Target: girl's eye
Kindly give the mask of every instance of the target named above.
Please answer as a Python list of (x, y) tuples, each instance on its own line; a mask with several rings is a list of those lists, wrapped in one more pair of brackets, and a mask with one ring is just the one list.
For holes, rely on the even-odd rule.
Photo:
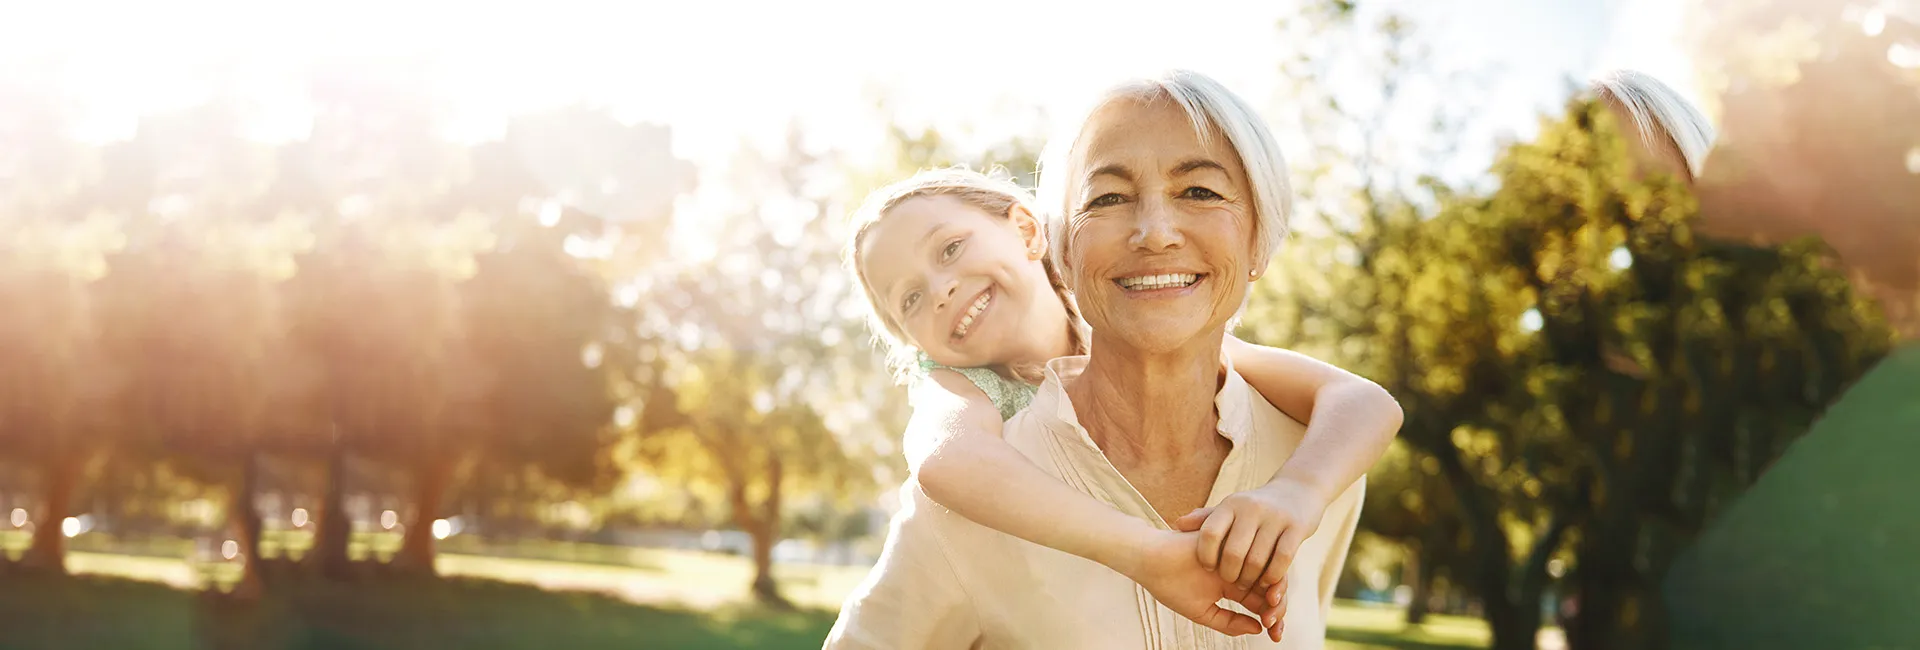
[(950, 260), (959, 252), (961, 245), (961, 240), (955, 240), (947, 244), (942, 253), (942, 261)]
[(1217, 193), (1207, 188), (1197, 186), (1186, 189), (1182, 194), (1186, 198), (1205, 200), (1217, 200), (1223, 198)]
[(1124, 202), (1125, 197), (1117, 193), (1109, 193), (1096, 197), (1087, 203), (1087, 208), (1097, 208), (1114, 206)]
[(903, 314), (909, 312), (918, 302), (921, 292), (915, 291), (909, 293), (902, 299), (900, 309)]

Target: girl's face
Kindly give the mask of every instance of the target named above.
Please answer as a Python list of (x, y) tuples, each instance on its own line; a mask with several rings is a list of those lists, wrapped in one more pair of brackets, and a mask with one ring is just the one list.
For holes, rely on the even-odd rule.
[(952, 196), (935, 195), (912, 198), (899, 204), (869, 230), (858, 252), (876, 308), (905, 334), (908, 342), (938, 363), (954, 367), (982, 367), (1029, 361), (1025, 343), (1044, 337), (1045, 327), (1063, 327), (1065, 311), (1048, 280), (1042, 262), (1046, 251), (1044, 232), (1026, 207), (1015, 205), (1008, 215), (993, 215)]

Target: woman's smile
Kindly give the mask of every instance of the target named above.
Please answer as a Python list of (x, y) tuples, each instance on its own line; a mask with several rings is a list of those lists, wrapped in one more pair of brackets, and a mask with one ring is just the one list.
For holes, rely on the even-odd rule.
[(1210, 276), (1203, 273), (1168, 271), (1131, 274), (1112, 280), (1122, 291), (1122, 295), (1135, 299), (1175, 298), (1190, 295)]

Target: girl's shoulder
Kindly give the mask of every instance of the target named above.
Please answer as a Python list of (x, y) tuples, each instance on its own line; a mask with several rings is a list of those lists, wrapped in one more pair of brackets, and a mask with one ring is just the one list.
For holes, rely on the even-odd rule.
[(919, 381), (923, 381), (935, 370), (947, 370), (959, 374), (981, 390), (997, 408), (1003, 421), (1008, 419), (1028, 405), (1036, 391), (1036, 387), (1021, 381), (1006, 378), (990, 368), (978, 367), (961, 368), (939, 365), (923, 354), (919, 358)]

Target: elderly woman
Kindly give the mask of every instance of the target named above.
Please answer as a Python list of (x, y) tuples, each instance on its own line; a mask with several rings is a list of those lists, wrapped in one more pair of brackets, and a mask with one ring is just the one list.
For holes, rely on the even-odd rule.
[[(1288, 190), (1275, 141), (1246, 103), (1207, 77), (1179, 72), (1118, 87), (1103, 96), (1076, 134), (1053, 143), (1043, 169), (1052, 253), (1091, 327), (1091, 355), (1054, 359), (1030, 407), (1004, 424), (1006, 441), (1063, 481), (1165, 532), (1180, 516), (1266, 482), (1300, 443), (1304, 429), (1253, 392), (1222, 354), (1223, 337), (1285, 232)], [(1326, 611), (1357, 522), (1362, 483), (1356, 482), (1329, 505), (1317, 532), (1299, 547), (1286, 577), (1288, 606), (1281, 619), (1282, 641), (1226, 636), (1170, 611), (1139, 585), (1105, 566), (982, 527), (935, 505), (910, 483), (879, 565), (848, 602), (826, 645), (837, 648), (939, 648), (1322, 647)], [(1256, 595), (1230, 607), (1261, 606)], [(1175, 552), (1191, 559), (1191, 545)]]

